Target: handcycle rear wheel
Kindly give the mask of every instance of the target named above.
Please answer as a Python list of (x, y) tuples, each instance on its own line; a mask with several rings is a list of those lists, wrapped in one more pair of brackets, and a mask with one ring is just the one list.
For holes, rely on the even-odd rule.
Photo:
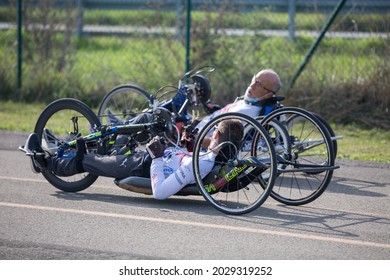
[[(227, 214), (238, 215), (248, 213), (256, 209), (266, 201), (273, 186), (276, 174), (276, 157), (273, 143), (267, 131), (254, 119), (240, 113), (227, 113), (218, 116), (208, 123), (200, 132), (195, 144), (195, 148), (193, 154), (193, 167), (195, 180), (204, 198), (216, 209)], [(222, 121), (235, 119), (241, 122), (245, 127), (247, 132), (242, 140), (235, 145), (230, 141), (226, 141), (223, 148), (218, 154), (215, 161), (215, 166), (220, 166), (218, 173), (211, 177), (211, 181), (209, 175), (205, 177), (201, 172), (202, 156), (210, 151), (205, 152), (202, 144), (205, 138), (211, 134)], [(235, 167), (228, 163), (243, 161), (250, 161), (256, 159), (261, 164), (251, 165), (245, 163), (237, 164)], [(250, 134), (250, 138), (246, 137)]]
[[(77, 137), (90, 134), (95, 127), (100, 127), (99, 120), (93, 111), (85, 104), (78, 100), (69, 98), (65, 98), (54, 101), (46, 107), (38, 118), (34, 131), (38, 135), (41, 140), (42, 146), (44, 150), (52, 154), (53, 156), (61, 142), (68, 142), (76, 139)], [(52, 185), (61, 190), (67, 192), (77, 192), (86, 189), (95, 182), (98, 176), (87, 173), (78, 174), (73, 176), (65, 177), (61, 177), (48, 170), (43, 170), (42, 174)], [(72, 156), (75, 152), (75, 148), (70, 147), (64, 152), (64, 156)], [(90, 145), (90, 151), (97, 148)]]
[(332, 141), (330, 137), (329, 132), (322, 122), (311, 113), (303, 109), (291, 107), (285, 107), (272, 112), (261, 121), (262, 125), (266, 125), (273, 120), (283, 120), (287, 130), (291, 143), (291, 149), (290, 153), (283, 155), (283, 158), (278, 158), (278, 174), (275, 180), (275, 184), (270, 196), (279, 202), (289, 205), (303, 205), (312, 202), (322, 195), (328, 186), (333, 174), (335, 159)]
[(114, 88), (109, 92), (105, 95), (99, 107), (98, 111), (98, 115), (99, 119), (102, 124), (115, 125), (121, 124), (135, 117), (148, 110), (150, 105), (150, 94), (145, 90), (138, 86), (130, 84), (124, 84), (126, 85), (121, 85)]

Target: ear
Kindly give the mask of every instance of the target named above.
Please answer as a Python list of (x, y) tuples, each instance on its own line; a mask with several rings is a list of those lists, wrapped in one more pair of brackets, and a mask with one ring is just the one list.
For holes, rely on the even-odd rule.
[(216, 130), (214, 131), (212, 137), (211, 135), (210, 144), (215, 145), (215, 144), (219, 144), (218, 139), (220, 135), (220, 133), (218, 129), (214, 129)]

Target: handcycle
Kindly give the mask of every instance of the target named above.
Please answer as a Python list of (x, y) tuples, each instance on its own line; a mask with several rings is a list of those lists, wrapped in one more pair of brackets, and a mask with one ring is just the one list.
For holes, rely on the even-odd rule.
[[(337, 141), (340, 137), (336, 136), (330, 125), (319, 115), (300, 108), (292, 107), (286, 107), (280, 102), (285, 99), (281, 96), (275, 96), (269, 100), (270, 112), (265, 116), (260, 116), (256, 119), (266, 128), (273, 141), (278, 159), (278, 171), (271, 197), (282, 203), (289, 205), (301, 205), (309, 203), (321, 196), (328, 186), (333, 174), (333, 170), (339, 167), (334, 165), (337, 153)], [(111, 114), (126, 120), (129, 116), (133, 117), (151, 106), (155, 98), (145, 90), (133, 85), (123, 85), (115, 88), (105, 95), (97, 113), (103, 121), (105, 117), (108, 124), (112, 122)], [(206, 76), (216, 69), (210, 66), (205, 66), (189, 71), (180, 79), (178, 87), (172, 92), (179, 93), (189, 88), (183, 81), (187, 79), (193, 79), (206, 94), (204, 100), (210, 97), (210, 86)], [(245, 145), (249, 145), (249, 151), (251, 143), (247, 141)], [(131, 182), (135, 186), (139, 182)], [(248, 150), (247, 146), (242, 148)]]
[[(272, 141), (265, 129), (255, 120), (238, 113), (232, 113), (217, 118), (210, 123), (201, 134), (201, 138), (216, 127), (221, 122), (228, 119), (237, 119), (252, 129), (254, 135), (252, 148), (249, 152), (242, 149), (244, 141), (237, 143), (226, 141), (216, 159), (214, 168), (208, 175), (202, 174), (199, 163), (205, 151), (200, 140), (195, 142), (195, 148), (193, 154), (193, 167), (196, 183), (183, 188), (177, 195), (203, 195), (216, 209), (229, 214), (243, 214), (252, 211), (261, 205), (267, 198), (272, 188), (274, 179), (276, 175), (276, 157)], [(128, 123), (117, 125), (101, 125), (100, 120), (87, 105), (76, 99), (65, 98), (54, 101), (45, 108), (39, 117), (34, 130), (40, 138), (45, 151), (53, 156), (66, 158), (74, 156), (76, 147), (76, 138), (82, 137), (86, 143), (88, 153), (106, 154), (112, 147), (110, 143), (115, 140), (118, 135), (125, 135), (130, 140), (126, 145), (133, 153), (142, 148), (145, 141), (145, 135), (141, 137), (143, 141), (137, 141), (141, 134), (159, 135), (171, 140), (171, 145), (178, 145), (179, 137), (174, 135), (178, 130), (175, 126), (176, 120), (172, 114), (166, 107), (152, 106), (150, 121), (143, 123)], [(67, 177), (61, 177), (48, 170), (43, 169), (41, 174), (55, 187), (66, 192), (76, 192), (84, 190), (93, 184), (97, 176), (87, 173), (83, 173)], [(119, 187), (129, 186), (129, 179), (149, 181), (147, 186), (137, 185), (138, 189), (128, 189), (144, 193), (151, 191), (149, 178), (119, 178), (115, 181)], [(190, 104), (194, 93), (193, 88), (197, 85), (189, 84), (186, 91), (186, 98), (178, 112), (183, 112)], [(33, 153), (20, 146), (20, 149), (29, 155)], [(267, 180), (262, 180), (260, 174), (266, 174)]]
[[(282, 112), (276, 110), (264, 120), (254, 120), (244, 115), (237, 113), (224, 114), (210, 121), (199, 133), (193, 155), (193, 167), (196, 183), (182, 189), (177, 195), (203, 195), (216, 209), (229, 214), (243, 214), (252, 211), (261, 205), (270, 195), (282, 203), (293, 205), (305, 204), (319, 197), (329, 183), (335, 168), (331, 141), (329, 134), (316, 118), (306, 111), (296, 108), (282, 108)], [(56, 156), (69, 157), (74, 155), (76, 137), (83, 136), (87, 144), (88, 152), (103, 154), (111, 153), (116, 144), (117, 135), (126, 135), (128, 141), (119, 150), (126, 148), (125, 153), (142, 149), (147, 139), (157, 134), (177, 141), (181, 137), (173, 136), (178, 130), (176, 126), (177, 114), (172, 114), (172, 102), (180, 99), (182, 103), (177, 113), (183, 113), (191, 105), (195, 105), (194, 92), (205, 100), (210, 97), (208, 80), (196, 70), (188, 73), (184, 76), (189, 82), (180, 81), (179, 88), (167, 102), (149, 102), (157, 99), (157, 94), (149, 99), (148, 111), (152, 117), (149, 122), (135, 124), (131, 122), (131, 118), (118, 125), (101, 125), (99, 117), (95, 115), (87, 105), (75, 99), (60, 99), (48, 105), (38, 119), (35, 130), (41, 139), (46, 151)], [(203, 151), (202, 143), (204, 139), (220, 122), (230, 118), (236, 118), (246, 125), (245, 138), (237, 144), (226, 143), (226, 148), (207, 177), (203, 177), (200, 173), (199, 160)], [(81, 174), (64, 178), (46, 170), (41, 173), (51, 184), (63, 191), (72, 192), (80, 191), (90, 186), (98, 178), (91, 174)], [(151, 194), (150, 178), (130, 177), (114, 180), (118, 186), (136, 192)], [(287, 132), (287, 127), (297, 127), (295, 119), (304, 120), (316, 128), (320, 136), (315, 142)], [(320, 156), (316, 155), (321, 161), (304, 164), (299, 162), (302, 152), (321, 150)], [(284, 176), (290, 176), (290, 181), (286, 187), (286, 180), (279, 184), (277, 192), (272, 189), (275, 183)], [(302, 181), (309, 182), (307, 177), (314, 178), (316, 186), (301, 188)], [(290, 117), (287, 122), (281, 124), (280, 119), (288, 114), (296, 116), (298, 111), (299, 117)], [(293, 154), (291, 146), (300, 144), (301, 149)], [(301, 194), (298, 199), (288, 194), (296, 191)], [(297, 180), (297, 174), (304, 174), (304, 179)], [(289, 193), (279, 191), (289, 188)], [(172, 145), (179, 145), (172, 140)], [(319, 146), (325, 147), (322, 151)], [(130, 114), (126, 111), (126, 116)]]
[[(43, 110), (38, 119), (35, 126), (34, 131), (41, 138), (43, 148), (48, 152), (52, 154), (56, 154), (60, 144), (74, 141), (77, 137), (91, 134), (93, 132), (105, 134), (103, 130), (107, 127), (101, 125), (101, 117), (100, 118), (84, 103), (75, 99), (65, 98), (54, 101)], [(122, 111), (124, 118), (129, 117), (135, 117), (140, 113), (146, 111), (150, 113), (156, 110), (158, 104), (163, 103), (170, 106), (170, 110), (174, 106), (179, 106), (176, 102), (182, 102), (183, 111), (189, 106), (188, 102), (188, 98), (183, 101), (183, 97), (192, 95), (196, 83), (181, 85), (181, 91), (176, 93), (176, 98), (173, 102), (169, 102), (171, 92), (166, 93), (160, 90), (154, 96), (144, 93), (147, 98), (147, 108), (139, 107), (139, 111)], [(71, 178), (62, 179), (48, 172), (41, 172), (46, 179), (57, 187), (66, 191), (80, 191), (92, 184), (98, 178), (90, 174), (86, 174), (75, 176)], [(141, 125), (135, 126), (135, 132), (125, 133), (122, 130), (121, 134), (127, 135), (131, 136), (127, 142), (119, 145), (118, 151), (123, 148), (127, 151), (119, 151), (123, 153), (129, 153), (141, 147), (157, 133)], [(116, 139), (119, 133), (111, 133), (103, 139), (97, 138), (96, 141), (88, 141), (88, 150), (100, 154), (107, 154), (115, 150), (117, 144)], [(128, 86), (118, 86), (122, 103), (132, 107), (139, 100), (138, 96), (143, 90), (136, 86)], [(122, 88), (137, 88), (136, 95), (132, 95), (130, 99), (131, 103), (126, 102), (123, 98)], [(198, 90), (201, 94), (209, 94), (210, 90), (205, 88), (209, 85), (205, 79), (195, 77), (195, 81), (200, 80), (200, 84), (203, 88)], [(68, 152), (60, 156), (67, 157), (71, 157), (74, 150), (70, 149)], [(208, 68), (208, 71), (213, 71), (213, 68)]]

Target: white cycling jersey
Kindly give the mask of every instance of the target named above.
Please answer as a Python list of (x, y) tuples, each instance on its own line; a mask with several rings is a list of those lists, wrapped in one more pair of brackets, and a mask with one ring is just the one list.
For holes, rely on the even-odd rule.
[[(173, 148), (167, 148), (162, 158), (157, 158), (152, 161), (150, 175), (151, 173), (151, 180), (154, 199), (165, 199), (177, 193), (184, 187), (189, 184), (195, 183), (192, 165), (192, 154), (185, 149)], [(203, 178), (210, 172), (214, 165), (216, 155), (212, 152), (207, 152), (200, 156), (201, 163), (199, 164), (202, 178)]]
[(246, 103), (243, 99), (227, 105), (221, 109), (214, 112), (214, 113), (203, 118), (202, 121), (197, 124), (196, 128), (200, 131), (209, 121), (213, 119), (217, 116), (224, 113), (232, 112), (236, 112), (244, 114), (254, 118), (258, 117), (262, 108), (262, 107), (257, 105), (253, 105), (247, 102)]

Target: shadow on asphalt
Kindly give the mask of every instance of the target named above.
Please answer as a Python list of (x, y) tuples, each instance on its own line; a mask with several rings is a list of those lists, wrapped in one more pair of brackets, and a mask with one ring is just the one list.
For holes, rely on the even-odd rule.
[[(318, 207), (313, 207), (309, 205), (301, 206), (289, 206), (281, 204), (276, 204), (272, 198), (256, 210), (248, 214), (237, 216), (231, 215), (227, 215), (215, 209), (205, 201), (201, 199), (191, 199), (191, 196), (186, 197), (170, 198), (162, 201), (153, 199), (151, 196), (137, 197), (122, 195), (85, 193), (65, 193), (59, 191), (52, 195), (60, 199), (76, 201), (89, 200), (125, 206), (127, 205), (152, 209), (157, 209), (164, 212), (178, 212), (195, 213), (199, 215), (217, 216), (221, 224), (231, 224), (235, 220), (239, 220), (242, 227), (247, 222), (247, 226), (253, 228), (254, 226), (262, 229), (267, 228), (271, 230), (284, 231), (286, 232), (291, 231), (314, 235), (319, 234), (328, 234), (334, 236), (354, 238), (359, 236), (353, 230), (355, 225), (368, 226), (377, 223), (386, 226), (390, 226), (390, 219), (371, 215), (337, 210)], [(371, 192), (358, 190), (354, 194), (373, 196)]]

